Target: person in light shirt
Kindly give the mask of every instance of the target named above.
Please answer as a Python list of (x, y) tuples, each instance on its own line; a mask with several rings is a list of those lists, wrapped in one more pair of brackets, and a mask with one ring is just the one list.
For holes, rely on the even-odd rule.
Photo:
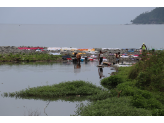
[(100, 66), (103, 60), (103, 53), (107, 52), (108, 51), (102, 52), (100, 49), (99, 60), (99, 64)]

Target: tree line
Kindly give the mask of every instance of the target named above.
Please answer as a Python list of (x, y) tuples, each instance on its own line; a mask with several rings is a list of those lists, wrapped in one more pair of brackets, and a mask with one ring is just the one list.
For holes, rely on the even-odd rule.
[(158, 7), (154, 9), (150, 12), (145, 12), (136, 17), (133, 21), (132, 19), (131, 22), (134, 24), (164, 24), (164, 7)]

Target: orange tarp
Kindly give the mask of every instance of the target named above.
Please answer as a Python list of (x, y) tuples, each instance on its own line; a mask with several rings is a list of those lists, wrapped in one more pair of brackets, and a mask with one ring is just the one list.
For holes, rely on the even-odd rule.
[[(85, 53), (77, 53), (80, 54), (87, 54)], [(74, 54), (73, 52), (72, 54)]]
[(88, 49), (77, 49), (80, 51), (88, 51)]
[(78, 49), (76, 50), (83, 51), (95, 51), (94, 47), (93, 49)]

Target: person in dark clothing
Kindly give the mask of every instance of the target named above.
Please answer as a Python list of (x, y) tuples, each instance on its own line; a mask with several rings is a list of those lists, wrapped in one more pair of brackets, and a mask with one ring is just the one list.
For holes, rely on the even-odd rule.
[(81, 55), (80, 54), (76, 54), (77, 62), (78, 63), (80, 63)]
[(100, 78), (105, 77), (103, 74), (103, 68), (98, 68), (99, 78), (102, 79)]

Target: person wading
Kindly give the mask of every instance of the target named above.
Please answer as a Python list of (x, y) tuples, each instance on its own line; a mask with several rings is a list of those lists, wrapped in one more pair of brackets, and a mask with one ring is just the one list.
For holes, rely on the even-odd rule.
[(77, 63), (81, 64), (80, 63), (81, 55), (78, 53), (77, 55), (76, 53)]
[(118, 63), (119, 64), (120, 53), (119, 52), (115, 54), (116, 58), (116, 65)]
[(100, 51), (99, 58), (99, 64), (100, 66), (103, 60), (103, 53), (108, 52), (106, 51), (104, 52)]

